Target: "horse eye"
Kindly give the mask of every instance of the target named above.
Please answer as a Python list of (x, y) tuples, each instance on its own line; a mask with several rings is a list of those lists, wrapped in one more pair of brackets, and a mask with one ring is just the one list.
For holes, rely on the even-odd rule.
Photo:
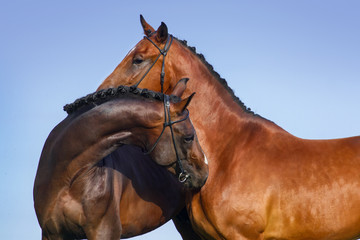
[(141, 58), (134, 58), (133, 60), (133, 64), (137, 64), (137, 65), (142, 63), (144, 60)]
[(184, 142), (187, 143), (191, 143), (194, 139), (194, 135), (188, 137), (184, 137)]

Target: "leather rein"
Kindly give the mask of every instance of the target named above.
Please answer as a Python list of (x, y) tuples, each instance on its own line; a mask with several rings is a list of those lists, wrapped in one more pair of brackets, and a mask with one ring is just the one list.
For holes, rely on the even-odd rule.
[[(183, 184), (190, 176), (183, 168), (178, 152), (176, 144), (173, 130), (172, 125), (186, 120), (189, 116), (189, 112), (187, 109), (187, 115), (182, 119), (175, 121), (171, 121), (170, 112), (170, 99), (169, 95), (164, 94), (164, 112), (165, 118), (162, 131), (152, 147), (144, 154), (150, 154), (155, 148), (159, 142), (167, 126), (170, 128), (171, 135), (176, 156), (176, 161), (168, 165), (160, 165), (163, 166), (170, 166), (177, 162), (180, 172), (178, 179)], [(165, 73), (165, 58), (170, 48), (173, 41), (173, 36), (171, 35), (168, 36), (166, 43), (163, 49), (159, 48), (150, 38), (156, 31), (144, 37), (148, 40), (159, 50), (159, 54), (155, 60), (145, 73), (141, 78), (141, 79), (133, 86), (137, 88), (138, 86), (150, 71), (156, 63), (161, 56), (163, 56), (162, 68), (161, 69), (160, 77), (161, 93), (163, 93), (163, 89)]]

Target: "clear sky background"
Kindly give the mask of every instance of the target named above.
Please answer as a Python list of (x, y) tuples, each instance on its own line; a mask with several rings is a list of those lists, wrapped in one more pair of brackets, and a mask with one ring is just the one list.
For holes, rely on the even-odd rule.
[[(44, 143), (51, 129), (66, 116), (62, 109), (63, 105), (94, 91), (97, 87), (112, 71), (127, 53), (143, 36), (138, 14), (142, 14), (155, 29), (164, 21), (173, 35), (181, 39), (186, 39), (189, 45), (197, 47), (197, 52), (202, 53), (220, 75), (225, 78), (241, 100), (254, 111), (264, 117), (271, 120), (298, 137), (314, 139), (336, 138), (360, 135), (360, 1), (306, 0), (299, 1), (277, 0), (255, 1), (175, 1), (119, 1), (70, 0), (56, 1), (34, 0), (1, 0), (0, 5), (0, 162), (0, 234), (2, 239), (40, 239), (40, 231), (33, 207), (32, 190), (39, 157)], [(135, 239), (181, 239), (170, 222), (156, 231)]]

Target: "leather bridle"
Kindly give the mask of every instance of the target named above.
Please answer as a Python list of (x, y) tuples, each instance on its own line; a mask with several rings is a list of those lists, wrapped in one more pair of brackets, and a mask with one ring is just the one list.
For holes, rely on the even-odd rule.
[(161, 93), (163, 93), (163, 89), (165, 73), (165, 58), (170, 48), (173, 41), (173, 36), (171, 35), (168, 36), (166, 43), (163, 49), (160, 49), (150, 38), (156, 31), (149, 34), (149, 38), (148, 36), (143, 36), (148, 40), (158, 49), (160, 53), (159, 54), (153, 63), (150, 67), (141, 78), (134, 86), (134, 87), (138, 87), (138, 86), (146, 76), (158, 60), (162, 54), (163, 58), (162, 66), (160, 76)]
[(155, 149), (161, 138), (164, 132), (166, 127), (170, 128), (171, 135), (176, 156), (176, 161), (167, 165), (160, 165), (163, 166), (170, 166), (174, 164), (176, 162), (179, 168), (180, 172), (178, 179), (181, 183), (185, 182), (190, 176), (183, 168), (181, 161), (181, 160), (178, 153), (176, 144), (173, 130), (172, 125), (176, 123), (178, 123), (184, 121), (189, 118), (189, 112), (187, 109), (187, 113), (185, 117), (179, 120), (175, 121), (171, 121), (170, 112), (170, 99), (169, 95), (164, 95), (164, 112), (165, 118), (162, 131), (157, 139), (151, 148), (144, 154), (149, 154)]
[[(159, 142), (161, 137), (164, 132), (166, 127), (170, 128), (173, 144), (175, 151), (176, 157), (176, 161), (165, 166), (171, 166), (176, 162), (180, 170), (180, 175), (179, 173), (178, 179), (181, 183), (185, 182), (190, 176), (183, 168), (180, 157), (178, 153), (174, 135), (172, 125), (186, 120), (189, 116), (189, 112), (187, 109), (187, 115), (182, 119), (175, 121), (171, 121), (170, 112), (170, 97), (164, 94), (164, 110), (165, 120), (163, 124), (163, 128), (162, 131), (157, 139), (154, 144), (146, 154), (150, 154), (155, 148)], [(132, 87), (138, 87), (138, 86), (150, 71), (156, 63), (161, 56), (163, 56), (162, 68), (161, 69), (160, 77), (161, 93), (163, 93), (163, 89), (165, 73), (165, 58), (170, 48), (173, 41), (173, 36), (169, 35), (166, 41), (164, 48), (162, 49), (153, 42), (150, 37), (157, 32), (155, 31), (144, 37), (148, 40), (159, 50), (159, 54), (155, 60), (138, 82)]]

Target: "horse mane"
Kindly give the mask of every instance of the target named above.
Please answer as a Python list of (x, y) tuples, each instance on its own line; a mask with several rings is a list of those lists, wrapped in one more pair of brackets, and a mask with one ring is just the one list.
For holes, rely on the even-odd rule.
[[(140, 96), (145, 98), (149, 98), (161, 101), (164, 99), (164, 94), (146, 89), (142, 89), (131, 86), (125, 86), (121, 85), (121, 86), (114, 88), (103, 89), (87, 95), (74, 101), (74, 102), (70, 104), (66, 104), (63, 108), (68, 114), (74, 113), (80, 108), (84, 106), (98, 105), (105, 102), (120, 96), (124, 96), (125, 95), (129, 97)], [(181, 40), (175, 37), (174, 37), (178, 42), (188, 49), (200, 59), (201, 61), (208, 69), (217, 80), (227, 91), (231, 95), (233, 99), (245, 112), (253, 114), (258, 116), (249, 108), (236, 96), (234, 92), (228, 85), (226, 80), (220, 76), (220, 74), (216, 72), (211, 64), (207, 62), (203, 54), (196, 52), (196, 48), (188, 45), (186, 40)], [(171, 95), (169, 99), (173, 102), (181, 101), (178, 97)]]
[(226, 80), (220, 76), (220, 74), (215, 71), (213, 67), (210, 63), (208, 63), (203, 54), (199, 53), (196, 52), (196, 48), (194, 47), (188, 46), (187, 41), (185, 40), (179, 40), (178, 38), (174, 37), (177, 41), (181, 43), (182, 45), (188, 49), (199, 58), (202, 62), (208, 69), (212, 74), (218, 81), (229, 93), (232, 97), (235, 102), (242, 107), (243, 110), (248, 113), (255, 114), (250, 108), (246, 107), (244, 103), (235, 95), (233, 90), (229, 87)]
[[(152, 91), (147, 89), (143, 89), (137, 88), (133, 86), (126, 86), (120, 85), (119, 87), (113, 88), (103, 89), (87, 95), (83, 97), (76, 99), (72, 104), (66, 104), (63, 108), (69, 115), (75, 112), (79, 109), (84, 106), (92, 106), (92, 107), (96, 106), (113, 99), (122, 97), (139, 98), (144, 98), (151, 99), (159, 101), (163, 101), (165, 94), (158, 92)], [(178, 102), (181, 100), (178, 96), (170, 95), (170, 102)]]

